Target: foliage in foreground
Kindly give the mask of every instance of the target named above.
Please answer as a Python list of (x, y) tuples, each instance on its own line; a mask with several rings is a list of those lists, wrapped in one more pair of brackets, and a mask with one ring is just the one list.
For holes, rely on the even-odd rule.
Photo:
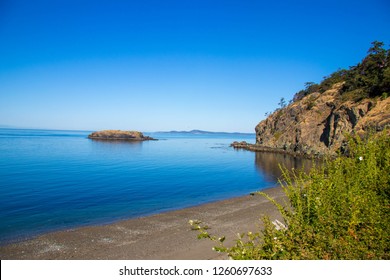
[(288, 203), (284, 205), (280, 204), (268, 197), (278, 208), (284, 219), (283, 224), (273, 222), (268, 218), (264, 217), (264, 229), (256, 233), (239, 234), (239, 238), (232, 247), (225, 246), (225, 237), (213, 236), (207, 232), (207, 226), (203, 226), (200, 221), (189, 221), (193, 229), (200, 232), (198, 237), (211, 239), (219, 244), (213, 250), (227, 253), (230, 258), (235, 259), (390, 259), (390, 139), (388, 130), (363, 140), (354, 137), (349, 140), (349, 157), (341, 156), (334, 160), (328, 161), (321, 167), (314, 168), (310, 173), (284, 171), (284, 179), (281, 183), (288, 198)]

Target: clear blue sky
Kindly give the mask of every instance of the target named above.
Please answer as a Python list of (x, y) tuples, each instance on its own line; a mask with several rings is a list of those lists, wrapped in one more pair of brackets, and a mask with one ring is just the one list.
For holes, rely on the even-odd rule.
[(235, 1), (189, 0), (88, 1), (84, 0), (0, 0), (0, 125), (19, 127), (93, 130), (106, 129), (131, 129), (143, 131), (203, 129), (203, 130), (253, 132), (257, 123), (264, 118), (264, 114), (275, 109), (281, 97), (289, 99), (309, 81), (319, 82), (323, 77), (340, 68), (346, 68), (359, 62), (366, 54), (371, 42), (376, 40), (385, 42), (387, 48), (390, 41), (390, 5), (388, 0), (352, 1), (281, 1), (239, 0)]

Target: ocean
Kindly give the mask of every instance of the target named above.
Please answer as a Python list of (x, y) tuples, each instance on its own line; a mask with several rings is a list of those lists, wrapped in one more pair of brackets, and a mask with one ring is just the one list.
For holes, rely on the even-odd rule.
[(275, 186), (280, 175), (279, 164), (292, 168), (297, 168), (311, 163), (282, 154), (258, 153), (230, 148), (230, 143), (237, 141), (255, 142), (255, 134), (234, 134), (144, 133), (160, 140), (139, 142), (99, 141), (88, 139), (89, 131), (34, 130), (30, 129), (0, 129), (0, 243), (3, 244), (28, 238), (51, 231), (70, 229), (81, 226), (105, 224), (120, 220), (144, 216), (249, 194), (249, 193)]

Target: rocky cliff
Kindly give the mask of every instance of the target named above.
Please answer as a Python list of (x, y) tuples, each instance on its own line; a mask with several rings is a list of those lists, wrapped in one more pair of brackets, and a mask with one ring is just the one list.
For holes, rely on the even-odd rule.
[(283, 108), (277, 110), (256, 126), (256, 146), (259, 148), (264, 147), (289, 153), (302, 155), (312, 157), (327, 155), (335, 155), (337, 151), (342, 150), (345, 144), (346, 134), (356, 134), (361, 135), (371, 130), (378, 131), (390, 126), (390, 98), (365, 98), (356, 102), (352, 100), (346, 100), (340, 93), (343, 86), (343, 81), (335, 84), (327, 90), (323, 92), (314, 92), (302, 98)]

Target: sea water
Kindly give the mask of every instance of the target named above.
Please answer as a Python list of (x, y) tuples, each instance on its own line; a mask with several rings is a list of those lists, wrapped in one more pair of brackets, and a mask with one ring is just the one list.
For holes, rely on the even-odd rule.
[(88, 139), (89, 131), (72, 131), (9, 129), (0, 129), (0, 244), (31, 237), (46, 232), (74, 228), (79, 226), (105, 224), (124, 219), (139, 217), (202, 204), (248, 194), (252, 192), (275, 186), (280, 175), (279, 164), (297, 168), (303, 164), (301, 160), (283, 155), (236, 150), (229, 146), (231, 142), (243, 140), (254, 143), (255, 134), (223, 134), (155, 133), (145, 133), (160, 140), (139, 142), (107, 141), (99, 141)]

